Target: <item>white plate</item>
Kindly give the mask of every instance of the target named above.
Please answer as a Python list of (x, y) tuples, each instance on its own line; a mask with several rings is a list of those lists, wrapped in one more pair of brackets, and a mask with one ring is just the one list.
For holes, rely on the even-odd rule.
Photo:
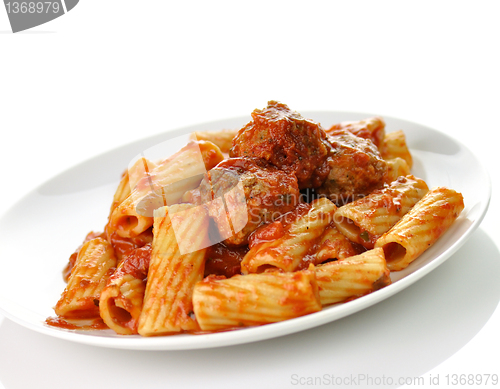
[[(456, 222), (435, 244), (405, 270), (391, 275), (394, 283), (385, 288), (345, 304), (335, 305), (313, 314), (279, 323), (227, 332), (199, 335), (180, 335), (150, 338), (135, 336), (119, 336), (110, 330), (98, 331), (76, 331), (54, 328), (44, 324), (46, 317), (55, 315), (52, 309), (64, 288), (61, 272), (69, 256), (90, 230), (101, 230), (105, 224), (111, 200), (121, 173), (132, 158), (141, 152), (165, 140), (195, 131), (239, 128), (249, 121), (249, 117), (240, 117), (185, 128), (139, 141), (98, 156), (66, 171), (37, 188), (23, 198), (5, 214), (0, 223), (0, 309), (5, 316), (28, 328), (54, 337), (91, 345), (124, 349), (157, 350), (196, 349), (241, 344), (280, 336), (312, 328), (347, 316), (377, 303), (404, 289), (440, 265), (456, 251), (479, 225), (487, 210), (491, 191), (489, 177), (474, 155), (459, 142), (435, 130), (403, 120), (385, 117), (388, 132), (403, 129), (414, 158), (413, 174), (424, 179), (430, 187), (447, 186), (462, 193), (465, 200), (465, 209)], [(320, 122), (325, 128), (340, 121), (363, 119), (373, 115), (358, 113), (324, 112), (304, 112), (304, 116)]]

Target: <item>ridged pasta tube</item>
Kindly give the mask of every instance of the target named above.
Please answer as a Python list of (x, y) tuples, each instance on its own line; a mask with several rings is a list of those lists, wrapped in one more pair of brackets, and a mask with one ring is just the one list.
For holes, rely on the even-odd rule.
[(338, 230), (333, 222), (331, 222), (324, 231), (321, 237), (318, 250), (316, 254), (317, 259), (316, 263), (321, 263), (331, 259), (344, 259), (359, 254), (353, 247), (350, 241), (342, 234)]
[(454, 190), (443, 187), (439, 187), (431, 190), (390, 230), (379, 238), (376, 243), (375, 247), (383, 248), (390, 271), (397, 271), (405, 268), (428, 248), (452, 225), (464, 208), (463, 196)]
[(199, 329), (192, 315), (192, 293), (195, 284), (203, 278), (206, 252), (209, 245), (208, 231), (209, 225), (208, 213), (204, 206), (193, 206), (189, 204), (179, 204), (162, 208), (155, 211), (153, 231), (154, 235), (143, 308), (139, 318), (138, 333), (144, 336), (162, 335), (184, 331), (191, 331)]
[(116, 333), (124, 335), (137, 334), (138, 322), (142, 310), (144, 297), (146, 286), (146, 281), (151, 253), (151, 244), (146, 246), (132, 250), (124, 259), (110, 278), (100, 297), (99, 309), (101, 317), (107, 326), (115, 331)]
[(230, 329), (238, 327), (255, 326), (281, 321), (309, 314), (321, 310), (313, 265), (311, 269), (294, 272), (285, 272), (273, 271), (257, 274), (237, 275), (227, 279), (209, 276), (202, 281), (196, 284), (193, 295), (194, 312), (201, 329), (207, 331), (213, 331)]
[(410, 175), (410, 168), (405, 160), (401, 158), (397, 157), (392, 159), (387, 160), (387, 166), (388, 168), (387, 173), (384, 179), (384, 183), (389, 184), (391, 183), (401, 176), (405, 176)]
[[(270, 268), (279, 269), (285, 271), (294, 271), (308, 267), (308, 262), (306, 256), (318, 241), (326, 228), (333, 219), (334, 214), (337, 208), (333, 202), (324, 197), (313, 201), (309, 207), (308, 212), (289, 224), (284, 228), (282, 236), (272, 241), (267, 241), (257, 244), (250, 249), (241, 262), (242, 274), (255, 273), (259, 273)], [(312, 256), (310, 262), (315, 262), (316, 257)]]
[(200, 141), (201, 140), (205, 141), (209, 141), (213, 143), (218, 146), (223, 153), (228, 153), (232, 145), (233, 138), (238, 134), (238, 130), (228, 129), (223, 130), (215, 131), (209, 131), (193, 132), (190, 136), (191, 139)]
[(182, 149), (158, 165), (141, 179), (137, 183), (131, 193), (113, 212), (110, 217), (109, 226), (110, 233), (116, 231), (121, 237), (135, 237), (150, 227), (153, 223), (153, 211), (158, 208), (179, 202), (186, 191), (196, 188), (200, 183), (204, 173), (223, 160), (223, 156), (219, 148), (211, 142), (201, 141), (191, 141)]
[(143, 157), (140, 158), (130, 167), (122, 174), (122, 177), (113, 197), (113, 201), (110, 210), (110, 216), (116, 208), (124, 201), (125, 201), (137, 184), (140, 179), (146, 176), (155, 168), (156, 164)]
[(334, 220), (339, 231), (352, 241), (362, 245), (368, 249), (373, 248), (376, 240), (387, 231), (411, 209), (428, 191), (428, 185), (421, 179), (411, 176), (401, 177), (394, 181), (387, 187), (374, 191), (369, 195), (341, 207), (336, 211)]
[(320, 300), (323, 306), (341, 302), (363, 296), (390, 284), (391, 283), (390, 272), (387, 266), (383, 250), (379, 248), (376, 248), (355, 256), (342, 260), (330, 262), (316, 267), (316, 277), (318, 285)]
[(412, 167), (413, 163), (413, 159), (406, 142), (406, 138), (404, 132), (401, 130), (390, 132), (391, 133), (386, 133), (384, 137), (383, 142), (381, 149), (381, 154), (383, 158), (387, 160), (392, 159), (399, 157), (405, 160), (410, 168)]
[(99, 309), (98, 305), (101, 292), (105, 286), (109, 278), (114, 272), (117, 262), (111, 245), (107, 240), (100, 238), (95, 238), (84, 243), (78, 253), (76, 261), (69, 277), (67, 285), (55, 307), (55, 311), (57, 315), (67, 318), (95, 318), (99, 317)]

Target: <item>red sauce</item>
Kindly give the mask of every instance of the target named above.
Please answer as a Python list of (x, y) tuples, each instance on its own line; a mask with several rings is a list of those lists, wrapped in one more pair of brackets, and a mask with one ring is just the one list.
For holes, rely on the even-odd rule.
[(348, 121), (340, 123), (333, 125), (330, 129), (326, 131), (329, 135), (334, 135), (338, 132), (343, 130), (347, 130), (359, 137), (371, 140), (379, 149), (382, 143), (385, 133), (385, 124), (382, 118), (376, 117), (371, 118), (360, 121)]
[(45, 320), (45, 324), (50, 325), (48, 326), (59, 328), (71, 330), (99, 330), (108, 329), (107, 325), (104, 322), (101, 318), (85, 319), (64, 319), (58, 316), (49, 317)]
[(249, 249), (259, 244), (266, 242), (273, 241), (280, 238), (285, 234), (285, 230), (282, 223), (279, 220), (272, 223), (257, 229), (249, 238)]
[(120, 236), (114, 231), (109, 238), (109, 240), (114, 250), (116, 256), (119, 261), (123, 260), (123, 258), (133, 250), (144, 246), (152, 242), (153, 238), (152, 227), (137, 236), (130, 238), (125, 238)]
[(208, 249), (204, 276), (205, 277), (209, 275), (220, 275), (228, 278), (241, 273), (241, 261), (245, 255), (249, 250), (247, 246), (230, 248), (222, 243), (219, 243), (212, 246)]
[(242, 158), (235, 157), (233, 158), (226, 159), (218, 163), (217, 168), (221, 168), (230, 169), (235, 171), (240, 174), (247, 172), (249, 172), (257, 174), (261, 173), (261, 168), (268, 168), (273, 169), (273, 167), (268, 165), (266, 161), (262, 159), (256, 158), (247, 158), (249, 157)]
[(119, 267), (113, 275), (112, 278), (116, 278), (121, 277), (122, 274), (129, 274), (133, 275), (136, 279), (146, 279), (148, 272), (152, 249), (151, 244), (146, 244), (145, 246), (131, 250), (124, 258), (123, 261), (122, 266)]
[(300, 203), (292, 210), (282, 215), (275, 221), (271, 223), (262, 225), (251, 234), (249, 238), (249, 248), (252, 248), (262, 243), (276, 240), (284, 236), (287, 228), (290, 224), (296, 221), (308, 213), (312, 207), (309, 203)]

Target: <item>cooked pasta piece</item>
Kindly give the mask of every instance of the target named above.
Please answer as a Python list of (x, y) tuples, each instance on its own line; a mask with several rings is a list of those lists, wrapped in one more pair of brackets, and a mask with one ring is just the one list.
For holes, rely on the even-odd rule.
[(147, 336), (162, 335), (184, 331), (197, 330), (198, 326), (192, 315), (192, 293), (195, 283), (203, 279), (206, 247), (210, 245), (208, 236), (209, 220), (208, 214), (204, 206), (193, 206), (189, 204), (179, 204), (168, 207), (161, 208), (155, 211), (154, 224), (154, 238), (143, 307), (139, 320), (138, 331), (140, 335)]
[(141, 178), (146, 176), (155, 168), (156, 164), (153, 162), (148, 160), (147, 158), (141, 157), (126, 170), (123, 174), (119, 184), (116, 190), (114, 195), (113, 200), (110, 211), (110, 216), (116, 208), (129, 196)]
[(389, 160), (387, 160), (387, 165), (388, 169), (384, 181), (387, 184), (389, 184), (396, 180), (398, 177), (410, 175), (410, 168), (405, 160), (401, 158), (397, 157)]
[(131, 193), (131, 189), (129, 183), (129, 175), (127, 170), (122, 175), (121, 179), (113, 197), (113, 201), (110, 208), (110, 216), (119, 204), (120, 205)]
[(381, 151), (382, 157), (387, 160), (393, 159), (398, 157), (404, 159), (407, 163), (410, 168), (412, 167), (413, 163), (413, 159), (406, 142), (406, 138), (404, 132), (401, 130), (396, 131), (385, 134)]
[(333, 220), (325, 229), (321, 237), (318, 250), (316, 253), (317, 263), (322, 263), (328, 260), (335, 259), (341, 260), (359, 254), (350, 241), (342, 234), (339, 231), (336, 227)]
[[(303, 214), (293, 221), (280, 231), (280, 236), (271, 241), (263, 241), (252, 246), (241, 262), (241, 269), (243, 274), (254, 273), (260, 273), (267, 269), (271, 268), (280, 269), (284, 271), (294, 271), (308, 267), (308, 263), (313, 263), (317, 260), (315, 255), (309, 255), (326, 228), (330, 223), (337, 208), (331, 201), (323, 197), (313, 201), (310, 205), (307, 205), (307, 212), (303, 212), (305, 208), (301, 208)], [(274, 223), (269, 228), (275, 228)]]
[(121, 237), (133, 237), (148, 229), (153, 223), (153, 211), (160, 207), (177, 203), (182, 197), (186, 191), (196, 188), (199, 184), (204, 174), (223, 159), (220, 149), (211, 142), (201, 141), (192, 141), (178, 152), (159, 164), (155, 168), (139, 181), (131, 193), (113, 212), (110, 218), (109, 225), (110, 232), (116, 231)]
[(153, 223), (153, 218), (149, 216), (137, 211), (136, 207), (137, 203), (134, 199), (131, 194), (115, 209), (110, 218), (108, 225), (108, 234), (116, 233), (122, 237), (130, 238), (138, 235), (150, 228)]
[(77, 248), (70, 256), (67, 264), (64, 268), (62, 274), (63, 272), (63, 280), (67, 283), (71, 274), (73, 268), (76, 262), (79, 252), (84, 244), (88, 241), (93, 239), (98, 238), (106, 239), (106, 234), (101, 232), (97, 232), (91, 231), (86, 236), (84, 240), (81, 245), (77, 247)]
[(313, 265), (311, 269), (284, 273), (276, 271), (266, 272), (259, 274), (237, 275), (227, 279), (209, 276), (195, 286), (193, 296), (194, 313), (201, 329), (205, 331), (213, 331), (231, 329), (237, 327), (256, 326), (285, 320), (316, 312), (321, 309)]
[(229, 153), (229, 151), (232, 146), (233, 137), (234, 138), (238, 132), (238, 130), (228, 129), (216, 131), (208, 131), (194, 132), (190, 135), (190, 139), (195, 140), (199, 140), (209, 141), (213, 143), (219, 147), (222, 153)]
[(360, 297), (391, 284), (390, 272), (387, 266), (382, 249), (376, 248), (355, 256), (339, 261), (335, 261), (320, 265), (315, 268), (321, 304), (324, 306)]
[(439, 187), (431, 190), (391, 229), (376, 241), (375, 247), (383, 248), (390, 271), (398, 271), (405, 268), (436, 241), (451, 225), (458, 217), (464, 207), (463, 196), (454, 190), (443, 187)]
[(131, 251), (125, 258), (110, 278), (100, 297), (99, 309), (101, 317), (106, 325), (117, 333), (124, 335), (137, 334), (138, 322), (142, 309), (151, 252), (151, 244), (145, 246)]
[(343, 206), (339, 208), (335, 214), (335, 223), (340, 232), (344, 234), (350, 240), (363, 246), (368, 249), (373, 248), (376, 240), (387, 231), (423, 197), (428, 192), (428, 187), (424, 181), (411, 175), (405, 177), (401, 177), (394, 181), (388, 186), (382, 189), (376, 190), (367, 196)]
[(99, 317), (99, 309), (98, 304), (101, 292), (105, 286), (109, 278), (114, 271), (116, 266), (116, 259), (111, 245), (107, 240), (100, 238), (95, 238), (84, 243), (78, 254), (66, 287), (54, 309), (57, 315), (67, 318), (95, 318)]

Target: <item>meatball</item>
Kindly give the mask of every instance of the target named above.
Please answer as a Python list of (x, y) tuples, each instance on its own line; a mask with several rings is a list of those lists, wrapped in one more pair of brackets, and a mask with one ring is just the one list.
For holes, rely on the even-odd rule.
[(374, 190), (384, 185), (384, 179), (388, 169), (386, 161), (382, 159), (377, 148), (371, 140), (365, 139), (357, 136), (346, 130), (337, 130), (334, 136), (328, 136), (328, 140), (331, 146), (328, 158), (329, 173), (327, 178), (320, 188), (316, 189), (318, 194), (327, 196), (338, 205), (344, 204), (365, 196)]
[(263, 159), (278, 168), (295, 174), (300, 188), (315, 188), (320, 186), (328, 174), (327, 158), (328, 154), (328, 145), (326, 141), (326, 134), (319, 124), (304, 118), (298, 113), (290, 110), (287, 105), (274, 101), (270, 101), (265, 109), (261, 110), (255, 109), (252, 114), (252, 120), (240, 130), (233, 140), (233, 145), (230, 151), (230, 157), (251, 157)]
[(231, 158), (221, 162), (206, 174), (199, 187), (201, 203), (208, 204), (209, 213), (216, 224), (221, 239), (229, 246), (238, 246), (247, 244), (249, 235), (261, 225), (273, 221), (278, 217), (295, 208), (299, 201), (300, 195), (296, 176), (269, 165), (265, 161), (248, 158)]
[(337, 133), (342, 133), (343, 130), (347, 130), (353, 134), (362, 138), (370, 139), (379, 150), (380, 151), (383, 145), (385, 134), (385, 121), (380, 117), (372, 117), (358, 121), (348, 121), (339, 123), (332, 126), (329, 129), (325, 130), (328, 135), (334, 135)]

